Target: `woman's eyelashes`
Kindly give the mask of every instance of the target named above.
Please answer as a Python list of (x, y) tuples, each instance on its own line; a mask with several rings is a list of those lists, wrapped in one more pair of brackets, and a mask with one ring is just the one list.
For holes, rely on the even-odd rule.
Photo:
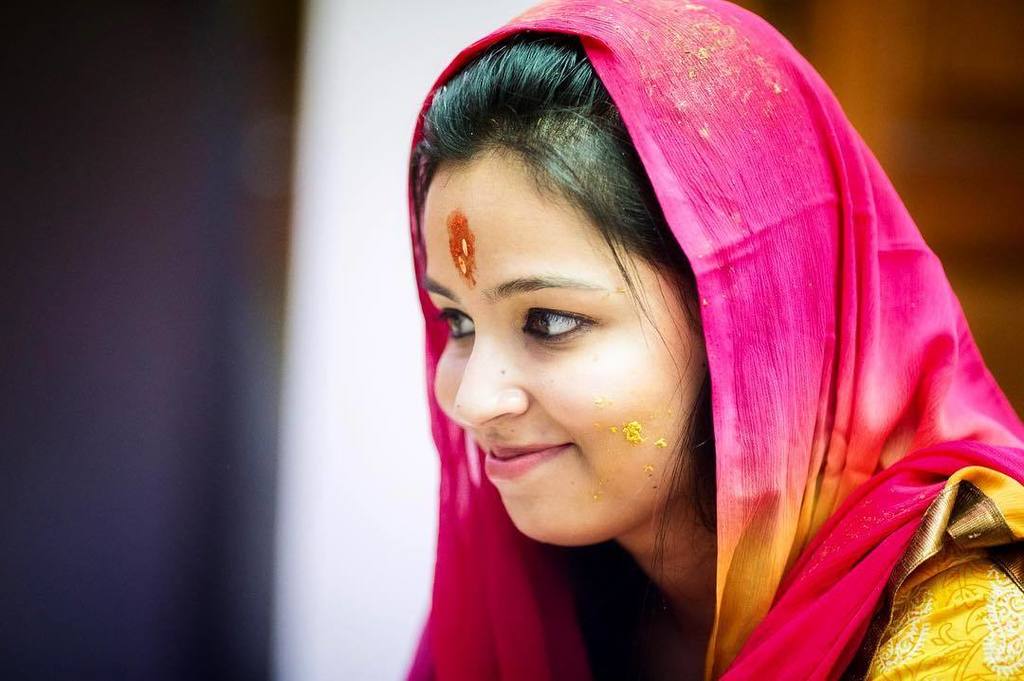
[[(454, 339), (460, 339), (473, 333), (473, 327), (472, 320), (467, 316), (457, 310), (450, 308), (445, 308), (440, 311), (439, 317), (448, 323), (450, 337)], [(468, 326), (468, 330), (464, 327)]]
[(528, 313), (523, 331), (546, 342), (561, 342), (576, 334), (585, 330), (592, 325), (593, 321), (577, 315), (543, 309), (533, 308)]
[[(562, 342), (568, 338), (584, 331), (594, 324), (594, 321), (580, 315), (539, 308), (531, 308), (527, 313), (522, 331), (546, 343)], [(471, 319), (463, 313), (452, 308), (444, 308), (438, 315), (448, 323), (450, 338), (461, 339), (473, 334), (475, 330)]]

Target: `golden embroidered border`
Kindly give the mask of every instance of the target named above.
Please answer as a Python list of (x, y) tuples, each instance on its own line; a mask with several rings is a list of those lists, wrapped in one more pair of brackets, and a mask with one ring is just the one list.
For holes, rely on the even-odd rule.
[(962, 549), (985, 549), (995, 564), (1024, 592), (1024, 544), (1014, 541), (1014, 535), (996, 504), (971, 482), (962, 479), (957, 485), (944, 488), (929, 506), (908, 547), (890, 575), (884, 594), (855, 657), (842, 676), (842, 681), (864, 681), (885, 629), (891, 624), (895, 595), (914, 571), (941, 551), (948, 538)]

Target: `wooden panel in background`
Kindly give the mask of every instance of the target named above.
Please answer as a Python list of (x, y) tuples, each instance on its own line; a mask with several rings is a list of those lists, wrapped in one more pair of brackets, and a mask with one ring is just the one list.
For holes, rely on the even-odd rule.
[(1020, 38), (1024, 20), (1024, 3), (1014, 0), (989, 0), (983, 4), (944, 0), (893, 0), (872, 4), (859, 0), (758, 0), (739, 3), (769, 19), (816, 67), (838, 96), (847, 114), (885, 168), (929, 244), (941, 258), (986, 362), (1019, 414), (1024, 414), (1024, 252), (1024, 231), (1017, 200), (1024, 185), (1024, 42)]

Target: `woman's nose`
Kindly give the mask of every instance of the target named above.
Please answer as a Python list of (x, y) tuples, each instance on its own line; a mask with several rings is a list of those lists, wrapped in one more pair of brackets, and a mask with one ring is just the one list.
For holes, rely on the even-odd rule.
[(524, 413), (528, 406), (528, 395), (515, 378), (517, 372), (512, 371), (508, 362), (502, 360), (500, 353), (488, 350), (478, 342), (466, 365), (455, 397), (453, 417), (465, 427), (477, 428), (498, 417)]

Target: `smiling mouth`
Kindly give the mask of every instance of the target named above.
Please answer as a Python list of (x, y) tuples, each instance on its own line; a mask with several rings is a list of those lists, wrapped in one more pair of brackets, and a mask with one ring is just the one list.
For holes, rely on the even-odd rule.
[[(572, 448), (572, 442), (523, 450), (512, 450), (508, 449), (488, 452), (485, 461), (485, 470), (492, 482), (507, 484), (546, 462), (557, 458)], [(514, 455), (501, 458), (499, 453)]]
[(493, 447), (490, 452), (496, 459), (503, 460), (509, 460), (560, 448), (571, 443), (556, 443), (554, 444), (548, 444), (523, 447)]

